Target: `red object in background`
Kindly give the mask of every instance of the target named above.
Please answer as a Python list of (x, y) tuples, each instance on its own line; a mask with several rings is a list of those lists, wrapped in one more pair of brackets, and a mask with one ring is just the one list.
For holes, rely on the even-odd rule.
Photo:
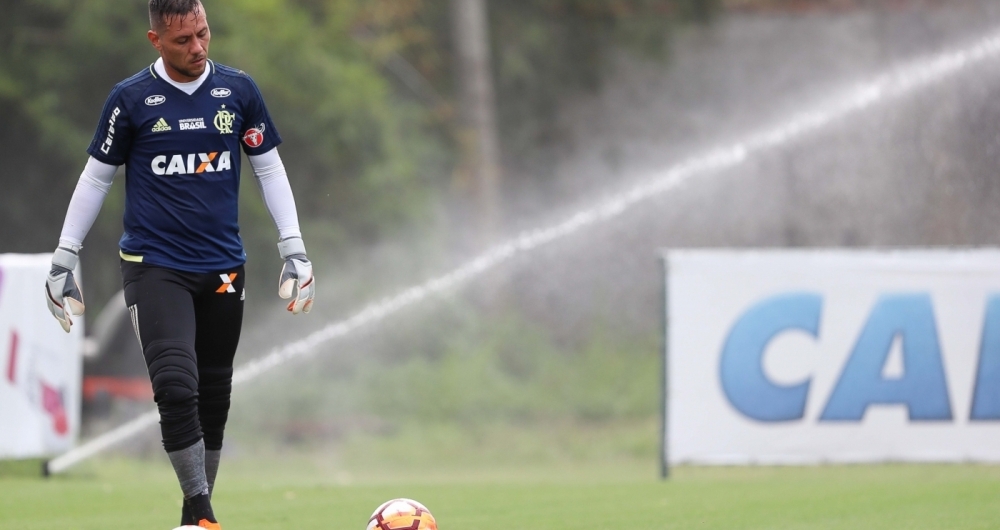
[(42, 391), (42, 401), (44, 410), (52, 417), (55, 432), (60, 435), (66, 435), (69, 429), (68, 420), (62, 394), (58, 389), (49, 386), (43, 382), (41, 383)]
[(153, 399), (153, 392), (150, 380), (147, 376), (136, 377), (93, 376), (84, 376), (82, 393), (84, 401), (92, 401), (101, 393), (114, 397), (140, 401)]
[(12, 329), (11, 333), (10, 350), (7, 371), (7, 377), (11, 384), (15, 384), (16, 370), (16, 361), (19, 339), (18, 333)]

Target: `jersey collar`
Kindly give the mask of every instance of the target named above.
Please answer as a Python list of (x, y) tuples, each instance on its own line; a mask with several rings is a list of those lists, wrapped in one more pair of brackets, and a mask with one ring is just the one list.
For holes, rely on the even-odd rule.
[(214, 61), (208, 58), (206, 72), (196, 81), (200, 83), (193, 93), (189, 94), (177, 86), (176, 82), (170, 79), (165, 75), (160, 73), (163, 69), (162, 62), (162, 57), (153, 63), (149, 65), (148, 70), (155, 79), (166, 85), (185, 96), (193, 98), (201, 92), (215, 74), (216, 67)]

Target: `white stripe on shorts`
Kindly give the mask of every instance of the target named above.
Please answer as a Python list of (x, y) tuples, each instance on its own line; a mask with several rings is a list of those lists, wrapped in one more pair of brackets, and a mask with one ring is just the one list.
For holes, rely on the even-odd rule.
[(142, 346), (141, 335), (140, 333), (138, 319), (138, 310), (137, 303), (128, 307), (129, 313), (130, 311), (130, 316), (136, 336), (139, 341), (141, 348)]

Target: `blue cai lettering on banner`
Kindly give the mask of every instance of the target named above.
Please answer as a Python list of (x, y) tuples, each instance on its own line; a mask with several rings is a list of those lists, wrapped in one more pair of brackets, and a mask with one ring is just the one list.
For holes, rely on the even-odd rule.
[[(861, 421), (869, 405), (876, 404), (903, 404), (907, 406), (910, 421), (947, 421), (953, 419), (931, 298), (928, 294), (899, 294), (884, 296), (879, 299), (858, 339), (821, 416), (819, 421)], [(883, 378), (883, 369), (896, 336), (901, 338), (904, 373), (900, 378)]]
[(731, 404), (749, 418), (765, 422), (791, 421), (803, 418), (811, 380), (788, 386), (777, 385), (768, 378), (763, 369), (763, 357), (768, 344), (779, 334), (792, 330), (804, 331), (814, 337), (818, 337), (822, 296), (809, 293), (790, 293), (767, 299), (750, 308), (736, 323), (731, 330), (723, 348), (720, 365), (720, 374), (722, 387)]
[(993, 295), (988, 299), (981, 340), (978, 365), (972, 405), (970, 413), (970, 420), (977, 421), (1000, 420), (1000, 295)]
[[(882, 296), (875, 305), (823, 410), (819, 421), (861, 421), (868, 407), (874, 404), (906, 404), (912, 421), (947, 421), (953, 419), (931, 298), (925, 293), (902, 293)], [(795, 421), (803, 418), (812, 378), (793, 385), (779, 385), (768, 378), (763, 368), (763, 359), (769, 343), (782, 333), (796, 331), (805, 332), (818, 339), (823, 299), (818, 293), (784, 293), (762, 300), (747, 310), (733, 326), (724, 345), (720, 361), (720, 377), (723, 390), (732, 406), (749, 418), (763, 422)], [(978, 419), (1000, 419), (1000, 296), (990, 302), (984, 334), (973, 414)], [(902, 345), (904, 373), (901, 377), (889, 378), (883, 376), (883, 370), (893, 344), (898, 336)]]

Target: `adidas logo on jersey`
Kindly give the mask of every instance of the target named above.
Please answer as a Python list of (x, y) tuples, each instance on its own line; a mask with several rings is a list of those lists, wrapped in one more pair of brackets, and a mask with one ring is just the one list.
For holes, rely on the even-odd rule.
[(152, 127), (152, 132), (163, 132), (173, 130), (165, 120), (162, 116), (157, 123)]
[(231, 170), (231, 154), (228, 150), (224, 152), (200, 153), (183, 155), (179, 154), (170, 156), (162, 155), (152, 158), (151, 169), (155, 175), (184, 175)]

